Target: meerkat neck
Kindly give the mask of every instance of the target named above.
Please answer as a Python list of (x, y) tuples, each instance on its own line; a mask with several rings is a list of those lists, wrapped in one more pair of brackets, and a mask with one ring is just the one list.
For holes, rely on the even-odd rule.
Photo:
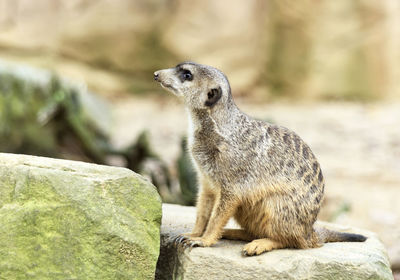
[(223, 135), (229, 135), (234, 132), (235, 128), (237, 128), (236, 121), (241, 114), (243, 114), (236, 105), (231, 98), (227, 103), (208, 109), (189, 109), (189, 122), (190, 128), (189, 130), (193, 132), (197, 130), (215, 130)]
[(214, 108), (209, 110), (210, 117), (214, 120), (217, 126), (220, 130), (225, 130), (228, 132), (233, 132), (233, 130), (237, 128), (236, 121), (237, 119), (242, 113), (236, 105), (232, 99), (231, 99), (225, 104), (221, 104), (221, 106)]

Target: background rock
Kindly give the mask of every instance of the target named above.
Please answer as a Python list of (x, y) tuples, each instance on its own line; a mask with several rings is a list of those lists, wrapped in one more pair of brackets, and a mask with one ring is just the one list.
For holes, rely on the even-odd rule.
[(154, 277), (155, 266), (159, 251), (159, 229), (161, 217), (161, 202), (156, 189), (141, 177), (126, 169), (53, 159), (0, 153), (0, 279), (150, 279)]
[(69, 1), (41, 0), (0, 0), (0, 48), (2, 57), (37, 64), (55, 69), (63, 75), (86, 80), (92, 89), (99, 92), (133, 92), (142, 94), (151, 91), (161, 91), (152, 81), (152, 73), (156, 70), (174, 65), (183, 60), (193, 60), (220, 68), (231, 78), (233, 88), (239, 94), (244, 94), (263, 99), (282, 96), (291, 97), (366, 100), (400, 96), (398, 80), (400, 76), (400, 2), (393, 0), (373, 1), (369, 0), (351, 1), (344, 0), (332, 1), (300, 0), (288, 5), (288, 1), (228, 0), (215, 1), (209, 0), (193, 3), (181, 0), (135, 0), (73, 0)]
[[(175, 205), (163, 204), (163, 218), (161, 230), (161, 250), (157, 268), (156, 279), (347, 279), (393, 279), (385, 249), (375, 234), (366, 231), (325, 223), (321, 224), (332, 229), (360, 233), (368, 236), (367, 242), (361, 243), (352, 242), (334, 243), (327, 243), (322, 248), (302, 250), (276, 250), (254, 257), (245, 257), (241, 256), (241, 250), (245, 242), (222, 240), (212, 247), (206, 248), (194, 248), (190, 251), (174, 247), (172, 240), (178, 233), (190, 232), (195, 220), (195, 208)], [(227, 227), (235, 227), (232, 221)]]
[(102, 164), (106, 162), (107, 151), (111, 149), (107, 142), (110, 135), (111, 125), (111, 114), (107, 103), (98, 96), (88, 91), (85, 84), (73, 82), (57, 77), (49, 71), (6, 62), (0, 59), (0, 150), (13, 153), (20, 153), (54, 157), (69, 156), (69, 158), (90, 161)]

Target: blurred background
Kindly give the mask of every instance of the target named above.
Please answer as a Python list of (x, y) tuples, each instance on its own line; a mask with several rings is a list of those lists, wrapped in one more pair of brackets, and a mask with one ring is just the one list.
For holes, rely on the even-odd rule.
[(400, 0), (297, 0), (202, 1), (164, 0), (0, 0), (0, 151), (48, 156), (127, 167), (148, 177), (157, 187), (165, 202), (193, 205), (197, 188), (189, 157), (185, 150), (186, 116), (182, 104), (153, 81), (153, 72), (189, 60), (217, 67), (228, 75), (236, 102), (246, 113), (287, 127), (295, 131), (310, 145), (320, 162), (326, 179), (326, 198), (319, 219), (368, 229), (377, 232), (387, 247), (394, 271), (400, 271), (400, 107)]

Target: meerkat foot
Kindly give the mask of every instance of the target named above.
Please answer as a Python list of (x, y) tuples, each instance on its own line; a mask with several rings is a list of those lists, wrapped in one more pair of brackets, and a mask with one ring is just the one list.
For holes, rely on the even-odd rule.
[(222, 236), (223, 239), (234, 240), (251, 241), (255, 239), (255, 238), (246, 231), (242, 229), (224, 229)]
[(270, 250), (284, 248), (284, 246), (279, 242), (272, 240), (268, 238), (263, 238), (265, 239), (257, 239), (245, 245), (242, 251), (243, 255), (250, 256), (259, 255), (265, 252), (272, 251)]

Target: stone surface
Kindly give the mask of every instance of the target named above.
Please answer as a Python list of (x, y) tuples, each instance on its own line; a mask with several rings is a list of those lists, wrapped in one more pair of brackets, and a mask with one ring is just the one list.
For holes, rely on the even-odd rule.
[[(195, 208), (163, 204), (163, 218), (161, 230), (161, 247), (160, 256), (157, 266), (156, 279), (299, 279), (393, 279), (387, 255), (384, 247), (375, 234), (367, 231), (350, 228), (344, 228), (337, 225), (319, 222), (330, 228), (343, 231), (349, 231), (368, 235), (366, 243), (329, 243), (320, 248), (303, 250), (291, 250), (287, 249), (277, 250), (254, 257), (245, 257), (241, 255), (241, 250), (245, 242), (221, 240), (211, 248), (196, 248), (183, 250), (172, 245), (172, 238), (181, 232), (190, 232), (195, 219)], [(235, 227), (234, 223), (230, 222), (227, 227)]]
[(155, 188), (140, 176), (127, 169), (69, 161), (29, 156), (0, 153), (0, 279), (153, 279), (156, 262), (159, 252), (159, 228), (161, 220), (161, 202)]

